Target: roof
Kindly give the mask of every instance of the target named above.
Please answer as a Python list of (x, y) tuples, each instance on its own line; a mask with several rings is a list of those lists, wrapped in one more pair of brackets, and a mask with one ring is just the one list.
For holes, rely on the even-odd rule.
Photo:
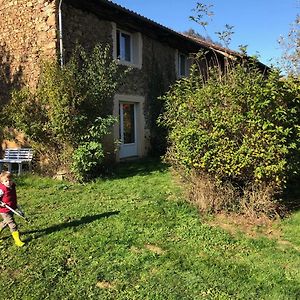
[(212, 45), (199, 41), (177, 32), (160, 24), (137, 13), (112, 2), (107, 0), (65, 0), (64, 2), (73, 6), (79, 9), (87, 11), (94, 14), (100, 18), (103, 19), (115, 22), (130, 30), (138, 31), (152, 38), (166, 43), (175, 48), (185, 50), (190, 53), (199, 51), (199, 48), (203, 48), (204, 50), (208, 50), (212, 48)]
[[(129, 29), (138, 31), (150, 37), (166, 43), (179, 50), (188, 52), (189, 53), (196, 53), (201, 49), (214, 51), (219, 56), (233, 58), (241, 58), (246, 56), (236, 51), (231, 50), (209, 42), (177, 32), (139, 14), (113, 2), (108, 0), (65, 0), (65, 2), (75, 7), (92, 13), (103, 19), (113, 21), (126, 27)], [(262, 66), (267, 67), (261, 63), (258, 63)]]

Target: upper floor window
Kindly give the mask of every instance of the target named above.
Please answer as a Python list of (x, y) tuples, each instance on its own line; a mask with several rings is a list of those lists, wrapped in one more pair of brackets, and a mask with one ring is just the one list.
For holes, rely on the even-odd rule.
[(178, 73), (179, 77), (183, 77), (188, 76), (188, 59), (187, 55), (180, 53), (178, 55)]
[(114, 58), (118, 60), (120, 64), (127, 65), (141, 69), (142, 65), (142, 37), (141, 33), (137, 32), (129, 32), (116, 27), (118, 26), (114, 23), (112, 23), (113, 29), (112, 35), (113, 37), (113, 48)]
[(117, 58), (123, 61), (131, 62), (132, 60), (132, 38), (131, 34), (123, 32), (119, 30), (117, 30)]
[(177, 50), (176, 51), (175, 61), (177, 77), (180, 78), (189, 76), (190, 72), (191, 64), (192, 66), (192, 61), (191, 57), (184, 53), (182, 53)]

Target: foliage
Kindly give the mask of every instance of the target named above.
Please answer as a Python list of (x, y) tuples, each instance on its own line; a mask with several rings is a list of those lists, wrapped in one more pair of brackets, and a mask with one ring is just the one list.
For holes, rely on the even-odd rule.
[(109, 134), (111, 126), (116, 122), (116, 118), (110, 117), (103, 119), (100, 117), (95, 120), (94, 124), (90, 127), (88, 133), (82, 137), (82, 141), (73, 153), (72, 160), (72, 170), (75, 175), (75, 178), (79, 181), (86, 181), (91, 177), (95, 176), (95, 172), (103, 163), (105, 157), (104, 152), (103, 146), (101, 142), (105, 135)]
[[(214, 17), (214, 11), (213, 13), (212, 9), (214, 5), (210, 4), (205, 4), (197, 1), (196, 6), (192, 11), (197, 15), (190, 16), (189, 19), (193, 21), (199, 25), (206, 31), (206, 29), (209, 24), (209, 19), (211, 22), (213, 15)], [(215, 44), (227, 47), (228, 48), (230, 44), (234, 32), (233, 30), (234, 26), (227, 24), (225, 24), (225, 28), (223, 31), (215, 32), (220, 42), (215, 43)], [(195, 36), (195, 32), (194, 34), (193, 30), (191, 36)], [(200, 35), (197, 32), (196, 35)]]
[(291, 26), (290, 30), (287, 36), (280, 36), (279, 43), (283, 50), (281, 61), (281, 65), (284, 71), (289, 75), (300, 76), (300, 15), (297, 15), (295, 22)]
[(0, 44), (0, 104), (1, 102), (0, 111), (1, 111), (4, 103), (8, 101), (10, 94), (15, 87), (20, 87), (23, 83), (22, 77), (23, 69), (20, 65), (18, 68), (14, 70), (13, 71), (12, 64), (12, 63), (14, 59), (10, 52), (5, 45), (3, 42), (1, 46)]
[(190, 77), (177, 82), (167, 94), (162, 98), (165, 103), (165, 111), (160, 118), (160, 124), (169, 128), (169, 147), (166, 159), (175, 167), (183, 168), (187, 171), (193, 171), (199, 174), (208, 173), (220, 182), (230, 181), (243, 186), (249, 183), (258, 184), (270, 184), (281, 188), (286, 180), (299, 172), (300, 152), (300, 133), (299, 128), (300, 93), (299, 84), (292, 80), (282, 80), (277, 71), (273, 71), (266, 77), (254, 67), (239, 65), (228, 69), (225, 74), (215, 68), (211, 68), (207, 78), (198, 74), (194, 71)]
[(241, 233), (235, 225), (225, 222), (221, 223), (226, 230), (216, 225), (216, 221), (207, 224), (198, 214), (197, 209), (186, 203), (166, 166), (154, 161), (122, 165), (115, 170), (116, 176), (107, 180), (98, 180), (82, 185), (56, 181), (35, 176), (17, 177), (17, 186), (20, 205), (32, 222), (28, 224), (16, 217), (21, 233), (21, 238), (27, 242), (26, 248), (15, 248), (8, 228), (1, 232), (0, 255), (0, 293), (2, 299), (71, 299), (154, 299), (158, 300), (195, 299), (298, 299), (300, 291), (299, 257), (300, 235), (299, 231), (300, 217), (299, 211), (283, 222), (268, 228), (260, 224), (255, 227), (247, 226), (248, 234)]
[[(276, 192), (286, 185), (287, 180), (299, 175), (300, 167), (299, 143), (300, 145), (299, 116), (300, 97), (299, 87), (299, 15), (286, 38), (281, 38), (280, 43), (285, 50), (282, 59), (284, 68), (289, 77), (280, 79), (278, 70), (272, 70), (266, 77), (253, 67), (257, 58), (252, 57), (252, 65), (232, 66), (232, 61), (225, 61), (224, 69), (217, 59), (214, 63), (218, 68), (204, 70), (200, 54), (196, 60), (201, 76), (194, 71), (190, 79), (177, 83), (165, 97), (166, 109), (160, 120), (160, 124), (170, 129), (169, 139), (170, 145), (166, 158), (179, 170), (189, 171), (186, 180), (189, 199), (195, 203), (201, 211), (217, 212), (215, 211), (238, 209), (240, 213), (247, 214), (251, 213), (272, 216), (278, 214), (279, 204), (274, 200)], [(189, 18), (206, 29), (207, 19), (212, 16), (211, 6), (198, 2), (194, 11), (197, 15)], [(235, 27), (225, 24), (225, 31), (215, 32), (225, 47), (229, 47)], [(239, 45), (241, 53), (248, 61), (247, 45)]]
[[(112, 59), (109, 47), (98, 45), (89, 53), (81, 47), (77, 46), (69, 62), (62, 69), (58, 62), (45, 62), (41, 69), (41, 73), (36, 90), (32, 91), (25, 88), (20, 91), (14, 91), (11, 102), (4, 108), (3, 121), (7, 126), (11, 126), (24, 133), (30, 138), (32, 144), (42, 152), (52, 152), (59, 153), (57, 159), (61, 162), (57, 165), (66, 165), (70, 168), (72, 153), (78, 146), (82, 150), (82, 136), (87, 137), (93, 129), (96, 122), (99, 127), (99, 119), (105, 124), (105, 118), (113, 113), (113, 95), (127, 72), (119, 70), (117, 63)], [(95, 146), (100, 151), (102, 141), (93, 139), (93, 143), (101, 143)], [(95, 166), (98, 161), (94, 161)]]
[(216, 33), (219, 38), (219, 40), (223, 42), (225, 46), (225, 47), (229, 47), (230, 43), (231, 43), (232, 37), (234, 33), (233, 29), (234, 27), (234, 26), (227, 24), (225, 24), (225, 28), (224, 30), (220, 32), (216, 32)]
[(188, 176), (188, 180), (185, 184), (185, 190), (188, 200), (197, 207), (200, 213), (205, 214), (219, 214), (220, 212), (233, 213), (238, 213), (249, 220), (262, 219), (274, 219), (285, 216), (286, 210), (280, 201), (274, 201), (274, 186), (265, 184), (257, 185), (251, 184), (245, 185), (242, 189), (237, 187), (233, 183), (228, 181), (223, 183), (216, 182), (215, 178), (211, 175), (202, 173), (200, 174), (193, 173)]
[(205, 31), (207, 26), (209, 24), (207, 19), (210, 19), (211, 21), (211, 17), (215, 14), (214, 13), (211, 9), (212, 9), (213, 5), (209, 4), (207, 5), (203, 3), (198, 2), (197, 1), (196, 6), (192, 11), (193, 11), (197, 14), (194, 16), (190, 16), (189, 19), (195, 22), (201, 26), (202, 26)]
[[(21, 86), (22, 82), (21, 78), (22, 72), (22, 68), (20, 67), (16, 70), (12, 71), (12, 62), (13, 58), (10, 53), (4, 45), (0, 45), (0, 116), (2, 112), (4, 105), (8, 100), (13, 89), (13, 88)], [(3, 139), (4, 124), (0, 121), (0, 141), (4, 140)], [(1, 149), (0, 152), (1, 154)]]

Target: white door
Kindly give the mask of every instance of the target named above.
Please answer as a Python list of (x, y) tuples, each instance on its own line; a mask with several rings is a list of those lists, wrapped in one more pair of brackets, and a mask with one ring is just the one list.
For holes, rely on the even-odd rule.
[(120, 139), (121, 141), (119, 157), (122, 158), (130, 157), (138, 155), (137, 140), (137, 128), (136, 115), (137, 107), (136, 109), (137, 104), (133, 103), (125, 102), (120, 102)]

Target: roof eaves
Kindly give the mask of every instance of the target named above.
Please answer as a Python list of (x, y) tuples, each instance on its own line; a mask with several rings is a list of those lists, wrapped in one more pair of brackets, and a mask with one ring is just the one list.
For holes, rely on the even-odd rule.
[(109, 0), (101, 0), (99, 1), (106, 2), (114, 8), (119, 9), (136, 17), (142, 19), (142, 20), (151, 24), (161, 29), (166, 31), (179, 37), (193, 42), (201, 46), (202, 47), (209, 49), (216, 49), (215, 44), (202, 41), (203, 40), (193, 38), (189, 36), (176, 31), (165, 26), (161, 24), (146, 17), (126, 8)]
[[(244, 58), (249, 59), (250, 57), (241, 53), (232, 50), (209, 42), (204, 40), (186, 35), (173, 30), (152, 20), (118, 4), (117, 4), (110, 0), (91, 0), (96, 4), (100, 2), (108, 7), (112, 8), (129, 15), (151, 25), (156, 28), (173, 35), (180, 39), (184, 39), (198, 46), (207, 50), (211, 50), (216, 52), (223, 56), (230, 58)], [(269, 68), (267, 66), (260, 62), (257, 62), (263, 67)]]

